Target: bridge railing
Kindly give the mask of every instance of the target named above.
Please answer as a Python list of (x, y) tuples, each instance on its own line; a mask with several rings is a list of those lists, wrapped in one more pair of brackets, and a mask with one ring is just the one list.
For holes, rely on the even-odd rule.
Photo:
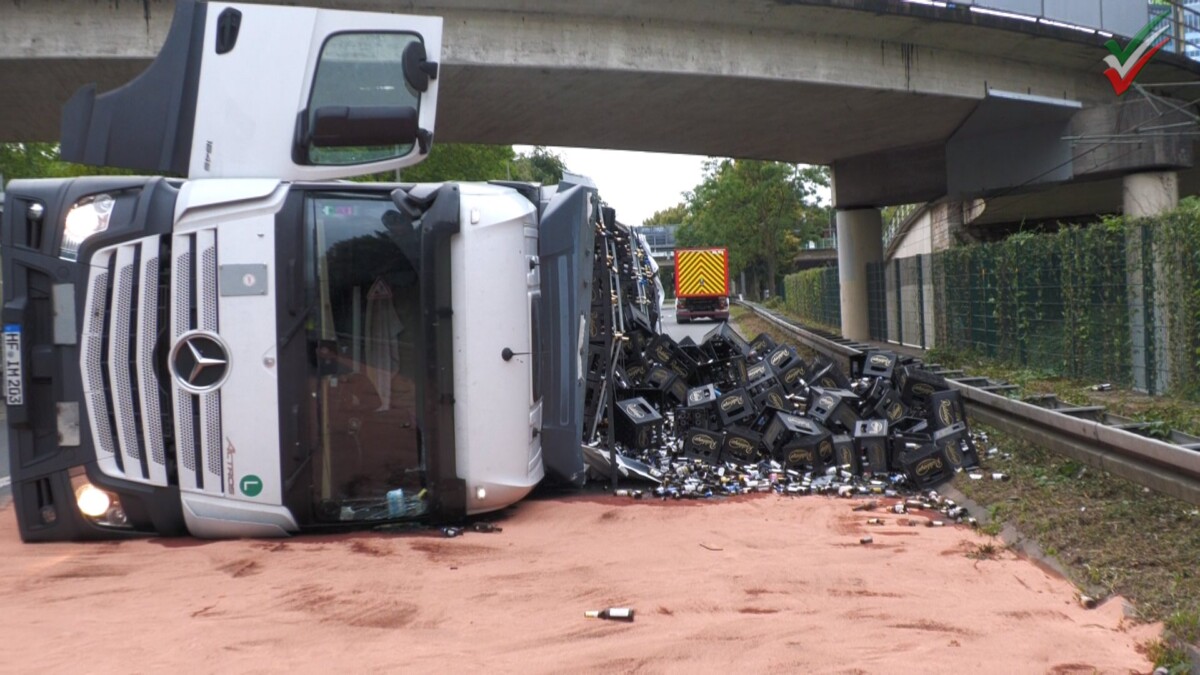
[(1182, 54), (1193, 60), (1200, 60), (1200, 2), (1180, 2), (1176, 0), (1150, 0), (1150, 15), (1169, 14), (1170, 29), (1168, 33), (1171, 42), (1163, 49)]
[(1165, 46), (1165, 50), (1184, 54), (1190, 58), (1200, 59), (1200, 3), (1193, 0), (1052, 0), (903, 0), (910, 3), (940, 7), (968, 7), (969, 11), (1083, 31), (1104, 36), (1115, 35), (1125, 37), (1136, 35), (1152, 17), (1164, 14), (1170, 14), (1169, 44)]

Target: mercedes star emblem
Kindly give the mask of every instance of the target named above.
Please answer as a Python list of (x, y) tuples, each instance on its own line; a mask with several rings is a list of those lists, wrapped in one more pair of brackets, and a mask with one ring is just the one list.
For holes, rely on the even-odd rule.
[(195, 393), (202, 393), (216, 389), (222, 384), (229, 370), (228, 352), (220, 338), (215, 334), (204, 332), (192, 332), (181, 336), (172, 353), (171, 360), (172, 373), (181, 387)]

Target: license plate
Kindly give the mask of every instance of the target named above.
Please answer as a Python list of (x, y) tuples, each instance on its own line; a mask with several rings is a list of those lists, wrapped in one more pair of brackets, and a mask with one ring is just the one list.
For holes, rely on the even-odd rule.
[(5, 324), (3, 335), (4, 363), (4, 376), (7, 405), (23, 405), (23, 376), (21, 342), (21, 326), (17, 324)]

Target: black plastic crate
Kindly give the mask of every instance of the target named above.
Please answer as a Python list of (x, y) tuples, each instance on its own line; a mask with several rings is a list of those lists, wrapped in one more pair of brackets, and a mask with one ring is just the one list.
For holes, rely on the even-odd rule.
[(628, 339), (623, 341), (622, 345), (626, 359), (642, 360), (646, 347), (654, 336), (654, 331), (632, 330), (625, 333)]
[(952, 479), (954, 474), (954, 468), (942, 450), (938, 448), (932, 443), (923, 443), (913, 447), (907, 447), (900, 455), (899, 463), (900, 469), (912, 485), (919, 489), (931, 489)]
[(610, 350), (608, 344), (603, 342), (589, 342), (588, 347), (586, 367), (586, 376), (590, 378), (602, 378), (607, 377), (611, 363), (610, 356)]
[(616, 402), (616, 418), (615, 435), (617, 440), (629, 448), (642, 450), (662, 446), (662, 434), (663, 418), (655, 408), (642, 397), (639, 397)]
[(774, 372), (767, 361), (763, 360), (746, 366), (745, 373), (746, 382), (752, 382), (767, 377), (773, 376)]
[(977, 453), (965, 422), (958, 422), (933, 432), (933, 444), (943, 451), (953, 469), (957, 471), (978, 466), (979, 462)]
[(743, 421), (750, 421), (756, 414), (752, 398), (744, 389), (735, 389), (720, 396), (717, 405), (721, 424), (727, 427)]
[(728, 324), (723, 322), (708, 332), (700, 342), (710, 346), (714, 351), (716, 356), (723, 359), (735, 356), (748, 356), (751, 349), (749, 343)]
[(863, 469), (873, 474), (886, 474), (891, 467), (888, 438), (889, 426), (886, 419), (860, 420), (856, 425), (854, 431), (854, 442), (857, 454), (865, 457), (866, 464)]
[(853, 432), (856, 424), (860, 419), (854, 407), (857, 397), (851, 392), (843, 390), (827, 390), (814, 387), (810, 389), (806, 414), (815, 420), (835, 431)]
[(851, 383), (842, 370), (838, 365), (820, 356), (810, 367), (805, 379), (810, 386), (828, 389), (842, 389), (847, 390), (851, 388)]
[(642, 306), (631, 302), (624, 305), (624, 324), (626, 329), (626, 333), (636, 330), (646, 331), (652, 333), (654, 332), (648, 313)]
[(827, 431), (822, 435), (799, 437), (784, 446), (780, 451), (778, 458), (787, 469), (820, 472), (833, 463), (834, 457), (832, 437)]
[(627, 360), (623, 368), (628, 380), (635, 386), (639, 386), (643, 384), (651, 369), (652, 365), (642, 360)]
[(651, 368), (643, 380), (642, 384), (634, 390), (636, 394), (647, 399), (662, 409), (669, 409), (686, 401), (688, 386), (687, 382), (665, 367), (657, 365)]
[(935, 391), (928, 399), (926, 407), (927, 419), (934, 430), (944, 429), (966, 421), (961, 393), (957, 390)]
[(771, 336), (764, 332), (755, 337), (749, 344), (752, 350), (760, 355), (768, 353), (778, 345)]
[(700, 383), (713, 385), (722, 390), (726, 390), (742, 386), (745, 382), (745, 361), (741, 356), (734, 359), (711, 359), (698, 365), (697, 372), (697, 378)]
[(773, 375), (768, 374), (752, 381), (744, 387), (757, 404), (759, 397), (772, 388), (779, 388), (778, 382)]
[(719, 464), (720, 456), (726, 435), (724, 432), (705, 429), (691, 428), (685, 434), (681, 453), (688, 458), (701, 460), (713, 465)]
[(694, 406), (682, 406), (674, 408), (674, 427), (676, 435), (682, 437), (688, 429), (693, 428), (715, 431), (722, 429), (716, 410), (715, 404), (705, 404)]
[(598, 305), (594, 305), (590, 308), (589, 339), (593, 341), (599, 341), (612, 337), (613, 315), (612, 306), (608, 304), (602, 304)]
[(855, 446), (854, 440), (849, 434), (839, 434), (832, 437), (834, 457), (834, 464), (842, 470), (848, 471), (856, 475), (861, 474), (861, 462), (859, 453)]
[(792, 366), (805, 366), (804, 361), (798, 354), (794, 348), (788, 345), (784, 345), (777, 347), (766, 355), (765, 359), (776, 372), (781, 372)]
[(891, 380), (897, 360), (897, 355), (892, 352), (884, 350), (872, 350), (865, 353), (862, 365), (861, 375), (867, 377), (876, 377)]
[(720, 460), (726, 462), (746, 463), (758, 461), (761, 448), (761, 435), (743, 426), (731, 426), (725, 430), (725, 437)]
[(670, 363), (677, 355), (681, 353), (674, 339), (665, 333), (658, 335), (648, 343), (646, 351), (646, 355), (655, 362), (664, 365)]
[(911, 408), (919, 408), (924, 409), (931, 396), (936, 392), (949, 390), (949, 386), (945, 378), (913, 366), (906, 366), (897, 371), (896, 382), (902, 401)]
[(904, 404), (895, 388), (883, 380), (878, 380), (876, 394), (870, 401), (864, 416), (884, 418), (893, 423), (897, 423), (908, 414), (908, 408)]
[(818, 436), (828, 431), (816, 422), (807, 418), (785, 412), (777, 412), (772, 416), (763, 433), (763, 444), (765, 449), (773, 455), (777, 455), (785, 445), (802, 436)]
[(777, 384), (754, 395), (753, 399), (756, 410), (761, 413), (769, 409), (773, 409), (788, 412), (795, 412), (795, 406), (782, 387)]
[(783, 386), (789, 393), (803, 395), (807, 389), (807, 385), (805, 376), (807, 368), (802, 362), (791, 366), (781, 371), (777, 376)]
[(719, 394), (715, 386), (710, 384), (689, 389), (686, 396), (686, 404), (689, 406), (700, 406), (705, 405), (715, 407)]

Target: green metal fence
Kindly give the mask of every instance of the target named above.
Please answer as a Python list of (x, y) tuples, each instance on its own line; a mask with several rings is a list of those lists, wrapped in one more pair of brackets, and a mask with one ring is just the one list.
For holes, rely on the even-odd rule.
[[(933, 256), (934, 295), (938, 329), (937, 344), (947, 349), (975, 353), (1046, 372), (1155, 390), (1161, 388), (1146, 378), (1145, 363), (1135, 364), (1132, 342), (1126, 233), (1116, 228), (1096, 227), (1064, 230), (1056, 234), (1018, 235), (1002, 242), (947, 250)], [(1140, 256), (1135, 256), (1134, 267), (1140, 263)]]
[(866, 269), (869, 301), (868, 310), (870, 339), (927, 348), (932, 346), (935, 329), (932, 284), (932, 260), (930, 255), (919, 255), (914, 257), (896, 259), (883, 263), (869, 263)]
[(825, 267), (801, 272), (786, 276), (784, 281), (786, 309), (792, 314), (815, 326), (839, 332), (841, 324), (840, 285), (837, 267)]
[[(1200, 201), (1186, 200), (1180, 210), (1155, 219), (1130, 222), (1118, 218), (1085, 228), (1065, 228), (1053, 233), (1021, 233), (1001, 242), (959, 248), (872, 265), (867, 267), (869, 332), (874, 340), (978, 354), (1042, 372), (1148, 391), (1200, 398)], [(802, 319), (836, 329), (840, 324), (836, 267), (794, 274), (787, 278), (787, 308)]]

